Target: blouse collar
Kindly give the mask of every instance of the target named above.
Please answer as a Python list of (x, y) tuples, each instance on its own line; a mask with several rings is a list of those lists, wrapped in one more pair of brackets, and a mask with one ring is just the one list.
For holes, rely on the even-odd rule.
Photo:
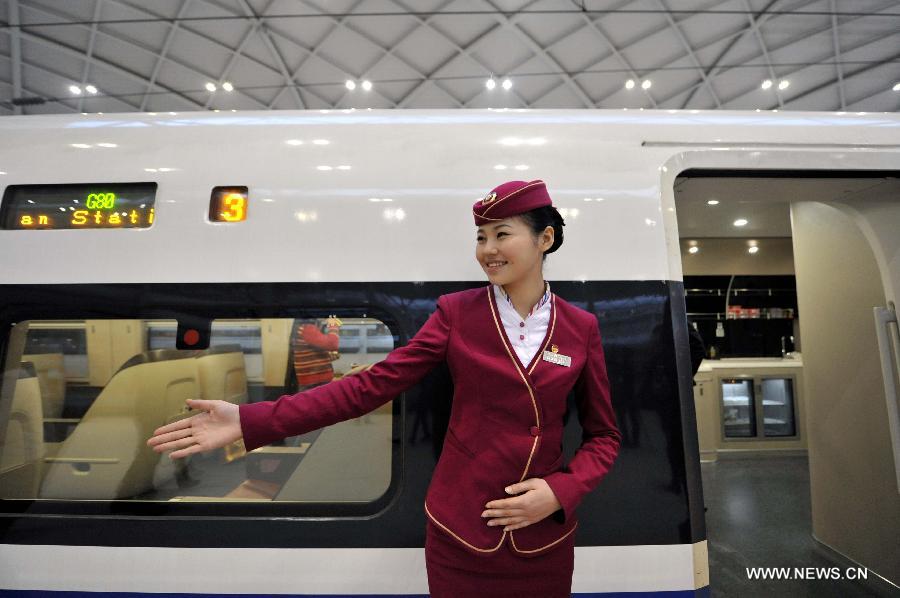
[[(545, 292), (538, 302), (533, 306), (526, 317), (529, 317), (549, 301), (551, 294), (549, 282), (545, 281)], [(504, 288), (500, 285), (494, 284), (494, 286), (499, 292), (502, 297), (505, 298), (508, 303), (511, 307), (514, 307), (511, 298), (506, 292)]]

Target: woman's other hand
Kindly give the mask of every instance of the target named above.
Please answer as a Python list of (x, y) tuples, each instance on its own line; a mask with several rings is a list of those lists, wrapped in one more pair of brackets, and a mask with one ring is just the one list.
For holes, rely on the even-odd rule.
[(561, 505), (547, 482), (541, 478), (530, 478), (518, 483), (512, 484), (506, 488), (507, 492), (518, 496), (490, 501), (485, 506), (486, 510), (482, 513), (482, 518), (491, 518), (486, 524), (490, 526), (503, 525), (505, 531), (510, 531), (528, 526), (542, 520), (561, 508)]
[(187, 399), (190, 408), (203, 410), (198, 414), (156, 429), (152, 437), (146, 442), (155, 452), (173, 451), (170, 455), (170, 459), (178, 459), (199, 452), (204, 452), (225, 446), (241, 438), (242, 434), (238, 405), (220, 400), (199, 400)]

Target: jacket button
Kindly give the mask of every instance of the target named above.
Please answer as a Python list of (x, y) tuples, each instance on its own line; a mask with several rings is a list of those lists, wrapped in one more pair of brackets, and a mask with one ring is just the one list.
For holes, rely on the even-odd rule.
[(533, 426), (530, 428), (530, 432), (532, 436), (539, 436), (540, 434), (540, 428), (537, 426)]

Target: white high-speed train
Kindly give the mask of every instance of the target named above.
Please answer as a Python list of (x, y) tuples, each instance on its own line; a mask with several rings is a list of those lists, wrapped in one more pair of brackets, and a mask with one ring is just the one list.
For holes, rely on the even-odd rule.
[[(340, 345), (321, 374), (331, 380), (380, 359), (415, 335), (441, 294), (487, 284), (475, 258), (471, 203), (504, 179), (543, 179), (566, 221), (565, 244), (545, 262), (545, 276), (556, 294), (598, 316), (618, 420), (626, 439), (612, 471), (580, 506), (573, 590), (578, 597), (620, 592), (709, 595), (708, 561), (673, 181), (684, 171), (896, 171), (899, 115), (877, 114), (599, 110), (312, 111), (16, 116), (0, 119), (0, 352), (0, 595), (21, 590), (148, 593), (420, 596), (426, 594), (423, 500), (445, 431), (453, 385), (445, 368), (436, 368), (420, 384), (369, 415), (247, 453), (240, 444), (175, 463), (145, 445), (153, 429), (184, 415), (186, 397), (254, 401), (274, 399), (304, 383), (294, 362), (296, 325), (340, 319)], [(570, 457), (581, 440), (577, 415), (567, 420), (565, 455)], [(634, 379), (655, 376), (652, 394), (641, 393)]]

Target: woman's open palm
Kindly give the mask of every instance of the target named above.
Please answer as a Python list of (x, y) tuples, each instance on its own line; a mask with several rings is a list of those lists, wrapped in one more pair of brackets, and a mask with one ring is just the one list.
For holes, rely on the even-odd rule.
[(156, 452), (173, 451), (170, 455), (170, 459), (178, 459), (199, 452), (204, 452), (225, 446), (241, 438), (242, 434), (238, 405), (220, 400), (198, 400), (188, 399), (187, 403), (193, 409), (201, 409), (201, 413), (158, 428), (147, 442)]

